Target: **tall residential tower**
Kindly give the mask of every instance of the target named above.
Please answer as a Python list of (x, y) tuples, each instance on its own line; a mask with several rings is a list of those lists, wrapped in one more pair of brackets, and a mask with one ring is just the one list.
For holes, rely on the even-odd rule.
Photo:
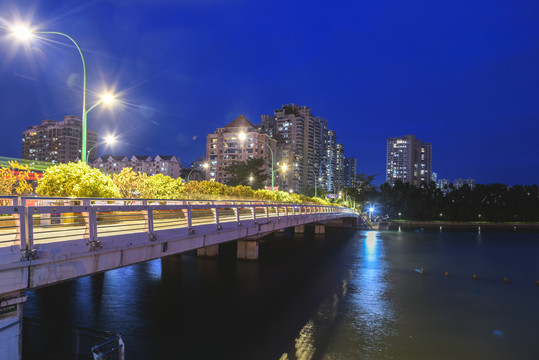
[[(81, 150), (81, 135), (82, 131), (81, 120), (78, 116), (69, 115), (64, 117), (63, 121), (48, 120), (43, 120), (41, 124), (30, 127), (22, 133), (22, 159), (35, 160), (56, 163), (63, 163), (74, 162), (78, 159), (82, 159)], [(97, 147), (93, 148), (97, 144), (98, 136), (98, 132), (88, 130), (87, 135), (87, 150), (93, 149), (90, 154), (89, 161), (90, 162), (97, 158)]]
[(431, 181), (432, 169), (432, 143), (424, 143), (419, 139), (415, 139), (415, 135), (405, 135), (407, 136), (391, 138), (387, 140), (386, 182), (392, 185), (398, 180), (418, 186), (423, 182), (428, 183)]

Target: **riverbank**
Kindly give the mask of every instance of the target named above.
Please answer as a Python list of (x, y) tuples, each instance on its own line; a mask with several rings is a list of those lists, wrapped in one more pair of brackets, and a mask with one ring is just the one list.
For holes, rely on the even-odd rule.
[(387, 221), (389, 226), (421, 226), (430, 227), (428, 226), (437, 227), (441, 226), (456, 227), (476, 227), (478, 226), (483, 227), (506, 228), (522, 228), (539, 229), (539, 222), (483, 222), (479, 221), (465, 222), (434, 221), (422, 221), (400, 220)]

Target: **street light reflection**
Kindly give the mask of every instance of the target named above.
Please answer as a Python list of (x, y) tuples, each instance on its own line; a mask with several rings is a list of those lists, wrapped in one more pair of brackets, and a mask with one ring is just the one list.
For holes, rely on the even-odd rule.
[(379, 347), (380, 345), (385, 343), (384, 338), (393, 334), (393, 326), (396, 320), (394, 311), (391, 302), (388, 301), (388, 293), (390, 286), (386, 275), (388, 266), (385, 260), (382, 232), (374, 231), (366, 231), (362, 246), (362, 255), (358, 262), (358, 273), (353, 277), (352, 288), (356, 289), (353, 301), (357, 320), (356, 327), (358, 332), (369, 334), (365, 339), (367, 346), (371, 345)]

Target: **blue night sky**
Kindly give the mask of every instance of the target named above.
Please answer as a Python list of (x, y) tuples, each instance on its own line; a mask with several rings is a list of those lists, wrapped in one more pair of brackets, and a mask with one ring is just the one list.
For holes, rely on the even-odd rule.
[[(0, 25), (6, 27), (21, 21), (32, 24), (36, 30), (66, 32), (82, 46), (88, 65), (89, 106), (104, 88), (117, 90), (123, 102), (110, 109), (102, 105), (88, 113), (88, 126), (102, 135), (113, 132), (123, 137), (113, 150), (101, 147), (100, 154), (129, 155), (177, 155), (185, 166), (205, 154), (205, 136), (243, 114), (253, 123), (259, 123), (261, 114), (270, 114), (286, 102), (310, 106), (314, 115), (324, 117), (345, 148), (345, 156), (358, 158), (358, 173), (380, 174), (375, 183), (385, 182), (386, 138), (411, 134), (433, 145), (433, 168), (441, 178), (475, 178), (478, 183), (532, 184), (539, 182), (539, 152), (536, 140), (539, 134), (539, 0), (513, 1), (355, 0), (351, 1), (153, 0), (50, 1), (4, 0), (0, 5)], [(52, 35), (23, 44), (15, 40), (10, 32), (0, 28), (0, 119), (4, 125), (0, 138), (0, 156), (21, 157), (21, 132), (47, 118), (60, 120), (67, 114), (80, 115), (82, 102), (82, 65), (77, 51), (64, 37)]]

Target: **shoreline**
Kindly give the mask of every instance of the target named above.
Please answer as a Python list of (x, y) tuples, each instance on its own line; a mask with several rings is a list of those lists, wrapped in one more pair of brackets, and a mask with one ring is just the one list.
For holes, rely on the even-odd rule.
[(387, 221), (388, 226), (437, 226), (460, 227), (500, 227), (535, 228), (539, 229), (539, 222), (503, 222), (499, 223), (493, 222), (481, 222), (477, 221), (465, 222), (432, 221), (413, 221), (404, 220), (400, 221)]

